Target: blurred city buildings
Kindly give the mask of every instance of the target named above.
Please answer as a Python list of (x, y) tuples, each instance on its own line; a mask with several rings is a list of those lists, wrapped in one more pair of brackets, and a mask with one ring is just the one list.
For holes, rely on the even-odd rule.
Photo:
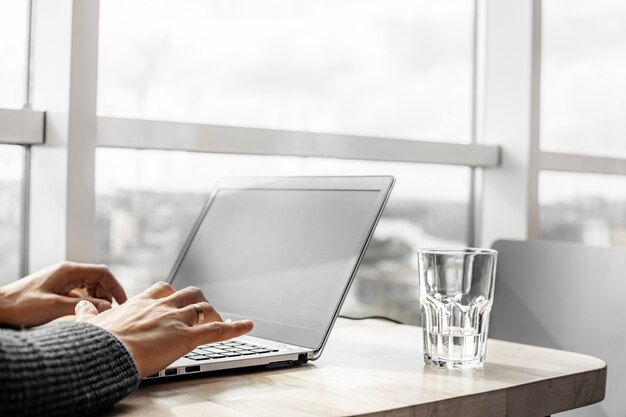
[[(449, 246), (466, 245), (467, 205), (462, 203), (426, 201), (391, 200), (370, 244), (342, 312), (352, 316), (384, 315), (409, 323), (419, 323), (416, 248), (424, 246)], [(108, 264), (131, 294), (136, 294), (155, 282), (166, 278), (207, 196), (197, 193), (171, 193), (121, 189), (111, 193), (97, 195), (97, 261)], [(609, 201), (601, 197), (589, 197), (560, 202), (541, 207), (541, 237), (545, 239), (570, 241), (602, 246), (613, 245), (626, 246), (626, 201)], [(0, 181), (0, 276), (4, 284), (18, 277), (20, 261), (21, 206), (22, 184), (17, 181)]]

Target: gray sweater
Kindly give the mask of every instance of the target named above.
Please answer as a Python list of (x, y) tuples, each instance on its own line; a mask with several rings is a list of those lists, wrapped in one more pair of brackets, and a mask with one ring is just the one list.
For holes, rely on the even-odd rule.
[(0, 416), (73, 416), (89, 414), (108, 408), (137, 388), (140, 381), (138, 371), (128, 351), (117, 338), (102, 328), (87, 323), (67, 322), (62, 321), (27, 330), (0, 329)]

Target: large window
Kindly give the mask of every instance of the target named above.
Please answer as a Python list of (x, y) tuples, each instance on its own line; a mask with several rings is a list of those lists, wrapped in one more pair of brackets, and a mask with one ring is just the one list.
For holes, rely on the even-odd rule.
[(541, 237), (546, 239), (570, 241), (603, 246), (615, 245), (626, 246), (626, 176), (552, 172), (543, 172), (540, 177), (540, 195), (539, 193)]
[[(570, 241), (596, 245), (626, 245), (626, 178), (623, 168), (626, 164), (626, 58), (623, 52), (626, 48), (626, 3), (618, 0), (576, 1), (550, 0), (542, 2), (542, 27), (540, 144), (542, 150), (556, 153), (549, 164), (539, 176), (539, 226), (541, 238)], [(580, 154), (569, 167), (572, 156), (567, 154)], [(614, 158), (610, 163), (594, 156)], [(575, 173), (561, 172), (571, 169), (582, 172)]]
[(435, 1), (419, 0), (272, 0), (261, 2), (250, 0), (108, 0), (101, 3), (98, 113), (107, 116), (183, 121), (214, 124), (457, 142), (469, 142), (472, 108), (473, 2), (464, 0)]
[(18, 278), (20, 273), (20, 246), (22, 241), (21, 224), (23, 210), (22, 205), (23, 172), (24, 150), (22, 146), (0, 145), (0, 272), (0, 286)]
[[(469, 143), (472, 136), (474, 3), (465, 1), (360, 0), (272, 0), (262, 3), (249, 0), (132, 1), (109, 0), (100, 4), (98, 112), (100, 116), (353, 135), (446, 142)], [(419, 246), (468, 245), (470, 202), (470, 168), (393, 162), (373, 162), (282, 156), (259, 156), (102, 148), (97, 151), (97, 222), (98, 260), (110, 264), (132, 294), (167, 276), (193, 222), (217, 177), (231, 175), (312, 175), (393, 174), (398, 181), (343, 311), (355, 315), (382, 314), (415, 324), (418, 318), (415, 250)], [(143, 129), (142, 147), (150, 148), (150, 128)], [(198, 125), (185, 125), (184, 132)], [(176, 144), (176, 136), (166, 148)], [(202, 141), (202, 133), (193, 140)], [(280, 146), (271, 150), (280, 154)]]
[(621, 155), (626, 157), (626, 72), (626, 2), (619, 0), (547, 0), (543, 3), (541, 126), (541, 146), (546, 150), (605, 155), (610, 156)]
[[(24, 150), (22, 146), (0, 144), (0, 286), (18, 278), (21, 271), (21, 245), (23, 241), (22, 235)], [(28, 36), (28, 0), (2, 0), (0, 4), (0, 112), (3, 108), (16, 109), (22, 108), (27, 101), (26, 93)], [(3, 138), (5, 126), (0, 126), (0, 142)], [(10, 143), (17, 138), (8, 137)]]
[(0, 108), (20, 108), (26, 103), (25, 91), (27, 72), (28, 12), (28, 0), (1, 0), (0, 5)]
[(100, 149), (97, 153), (97, 204), (98, 260), (109, 264), (131, 293), (136, 293), (152, 283), (167, 276), (196, 217), (216, 180), (221, 176), (246, 175), (395, 175), (397, 182), (383, 217), (379, 224), (343, 312), (358, 315), (383, 314), (413, 323), (417, 322), (417, 295), (416, 248), (422, 246), (467, 245), (469, 189), (469, 168), (393, 163), (346, 161), (311, 158), (241, 156), (179, 152)]

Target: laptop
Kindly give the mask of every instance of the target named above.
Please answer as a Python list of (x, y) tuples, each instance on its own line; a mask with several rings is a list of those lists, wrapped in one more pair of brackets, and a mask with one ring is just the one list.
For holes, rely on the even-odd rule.
[(319, 358), (387, 201), (395, 180), (390, 176), (357, 176), (351, 177), (312, 177), (226, 178), (220, 179), (197, 219), (167, 280), (178, 290), (191, 285), (199, 287), (224, 320), (252, 319), (254, 323), (254, 331), (239, 338), (220, 343), (200, 346), (150, 378), (159, 378), (251, 366), (282, 367), (297, 365)]

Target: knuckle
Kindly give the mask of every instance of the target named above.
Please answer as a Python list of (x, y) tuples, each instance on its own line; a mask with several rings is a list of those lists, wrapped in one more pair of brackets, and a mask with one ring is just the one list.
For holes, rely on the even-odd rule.
[(193, 294), (194, 295), (198, 295), (202, 294), (202, 293), (201, 289), (195, 286), (189, 286), (188, 288), (187, 286), (187, 291)]
[(186, 287), (183, 291), (189, 298), (189, 299), (194, 301), (195, 302), (205, 302), (206, 300), (201, 289), (195, 286), (188, 286), (190, 287)]
[(60, 270), (68, 270), (73, 268), (74, 267), (74, 263), (66, 260), (67, 261), (62, 261), (57, 264), (57, 269)]
[(168, 283), (164, 281), (160, 281), (155, 284), (154, 285), (154, 286), (165, 289), (173, 289), (173, 287)]

